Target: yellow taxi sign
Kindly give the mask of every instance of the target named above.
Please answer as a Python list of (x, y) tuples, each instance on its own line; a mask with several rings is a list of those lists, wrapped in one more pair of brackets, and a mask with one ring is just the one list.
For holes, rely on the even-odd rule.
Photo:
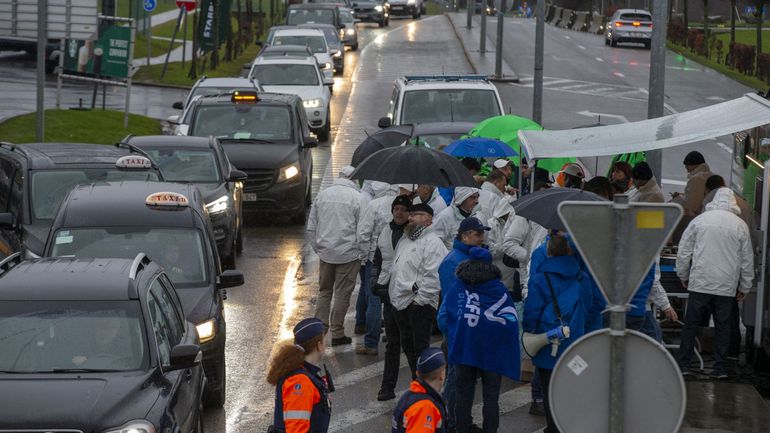
[(152, 166), (152, 162), (146, 157), (139, 155), (127, 155), (120, 158), (116, 161), (115, 166), (120, 169), (150, 169)]
[(231, 101), (235, 103), (254, 102), (258, 101), (258, 96), (256, 92), (250, 91), (234, 91), (231, 97)]
[(189, 201), (187, 197), (182, 194), (174, 192), (157, 192), (150, 195), (146, 198), (146, 205), (153, 207), (177, 208), (186, 207), (189, 205)]

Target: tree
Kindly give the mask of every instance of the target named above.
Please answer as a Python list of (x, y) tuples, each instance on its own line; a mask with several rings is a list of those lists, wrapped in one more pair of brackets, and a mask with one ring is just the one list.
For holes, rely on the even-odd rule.
[(730, 44), (732, 45), (735, 41), (736, 18), (737, 0), (731, 0), (730, 21), (730, 26), (731, 30), (730, 35)]
[(703, 34), (705, 45), (705, 49), (706, 59), (710, 58), (709, 36), (708, 19), (709, 21), (708, 14), (708, 0), (703, 0), (703, 30), (704, 34)]
[[(688, 5), (689, 1), (687, 0), (683, 0), (683, 21), (685, 33), (686, 36), (689, 32), (689, 24), (688, 9)], [(687, 42), (688, 38), (686, 38), (685, 41), (685, 45), (687, 45)]]

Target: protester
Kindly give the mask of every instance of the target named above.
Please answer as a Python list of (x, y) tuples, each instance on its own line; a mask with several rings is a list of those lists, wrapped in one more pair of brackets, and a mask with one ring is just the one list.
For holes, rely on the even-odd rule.
[(326, 330), (330, 329), (332, 334), (332, 346), (350, 344), (353, 340), (344, 334), (344, 319), (350, 303), (350, 298), (356, 282), (356, 276), (362, 260), (368, 255), (368, 251), (360, 251), (357, 239), (357, 229), (361, 208), (361, 196), (356, 184), (349, 177), (355, 169), (351, 165), (342, 168), (338, 177), (331, 186), (319, 192), (310, 211), (307, 230), (313, 240), (312, 247), (320, 258), (319, 281), (319, 292), (315, 316), (323, 322)]
[[(523, 167), (522, 171), (523, 179), (523, 186), (521, 190), (521, 196), (528, 194), (532, 191), (537, 191), (537, 188), (530, 188), (540, 183), (547, 184), (549, 188), (554, 183), (550, 176), (550, 173), (545, 169), (538, 167), (529, 168), (524, 166), (525, 162), (522, 162)], [(534, 177), (534, 183), (532, 183), (532, 177)]]
[[(441, 304), (437, 315), (438, 326), (442, 333), (447, 346), (454, 338), (454, 330), (459, 319), (457, 305), (465, 302), (465, 293), (456, 274), (457, 267), (462, 262), (468, 259), (471, 248), (481, 246), (484, 241), (485, 232), (491, 230), (474, 217), (469, 217), (462, 221), (459, 227), (451, 250), (443, 259), (439, 267), (439, 276), (441, 288)], [(447, 403), (448, 415), (447, 423), (449, 428), (454, 427), (455, 415), (456, 389), (456, 373), (454, 363), (448, 365), (447, 378), (444, 395)]]
[(523, 324), (524, 331), (535, 334), (545, 333), (566, 324), (570, 328), (569, 337), (561, 339), (556, 356), (552, 356), (550, 344), (542, 348), (535, 354), (530, 354), (537, 369), (544, 395), (547, 425), (544, 433), (558, 433), (548, 400), (548, 388), (552, 371), (559, 357), (570, 344), (585, 334), (587, 324), (590, 320), (594, 292), (589, 276), (584, 272), (567, 239), (561, 232), (551, 233), (547, 242), (537, 249), (544, 258), (533, 264), (528, 285), (528, 295), (525, 301)]
[(479, 215), (479, 220), (486, 222), (492, 215), (499, 202), (506, 199), (506, 179), (504, 174), (499, 170), (493, 170), (482, 184), (479, 193), (479, 203), (476, 211)]
[(309, 318), (299, 322), (293, 329), (294, 340), (277, 343), (273, 351), (267, 374), (267, 382), (276, 387), (273, 425), (269, 431), (284, 432), (313, 432), (324, 433), (328, 431), (331, 417), (331, 406), (329, 396), (331, 379), (319, 365), (326, 348), (324, 340), (325, 326), (318, 318)]
[(676, 199), (684, 208), (684, 217), (694, 218), (702, 212), (702, 205), (706, 192), (706, 181), (712, 174), (709, 167), (701, 153), (697, 151), (692, 151), (688, 153), (683, 161), (687, 172), (687, 181), (684, 194), (678, 192), (672, 193), (672, 197)]
[[(400, 363), (401, 341), (395, 315), (395, 310), (390, 301), (388, 290), (392, 265), (398, 243), (402, 238), (409, 216), (409, 210), (412, 204), (408, 197), (402, 195), (395, 198), (391, 203), (392, 219), (388, 225), (383, 229), (377, 241), (377, 246), (373, 263), (373, 272), (376, 282), (373, 286), (375, 295), (379, 297), (383, 305), (384, 326), (386, 339), (384, 367), (381, 387), (377, 395), (378, 401), (385, 401), (395, 398), (395, 387), (397, 382)], [(365, 340), (365, 348), (376, 347), (380, 334), (380, 329), (378, 328), (366, 333)]]
[(636, 191), (630, 195), (629, 201), (634, 202), (657, 203), (662, 203), (665, 201), (664, 196), (653, 174), (651, 167), (646, 162), (642, 161), (633, 166), (631, 178)]
[(461, 315), (455, 327), (455, 336), (449, 345), (449, 358), (451, 363), (456, 365), (457, 396), (456, 407), (456, 433), (470, 433), (472, 424), (471, 414), (477, 377), (481, 377), (483, 400), (483, 433), (496, 433), (499, 426), (499, 398), (502, 375), (518, 381), (520, 377), (520, 364), (518, 320), (513, 300), (500, 279), (500, 270), (492, 264), (492, 255), (484, 248), (475, 247), (470, 249), (470, 258), (459, 265), (456, 273), (461, 283), (460, 290), (466, 293), (465, 300), (459, 299), (455, 307)]
[[(477, 183), (479, 180), (478, 176), (482, 168), (480, 163), (477, 159), (469, 157), (465, 157), (460, 160), (461, 163), (475, 179)], [(455, 194), (455, 187), (439, 187), (439, 193), (444, 200), (447, 205), (450, 206), (454, 200)], [(435, 213), (436, 217), (439, 213)]]
[(435, 186), (422, 184), (417, 187), (417, 196), (413, 199), (414, 204), (424, 203), (430, 205), (434, 212), (434, 215), (438, 215), (442, 211), (447, 208), (447, 204), (441, 196)]
[(503, 283), (509, 290), (513, 290), (514, 286), (514, 279), (519, 277), (516, 272), (518, 268), (514, 266), (516, 264), (509, 260), (505, 259), (505, 255), (503, 247), (504, 243), (504, 237), (506, 233), (507, 223), (513, 213), (513, 206), (506, 200), (501, 200), (495, 209), (492, 216), (487, 222), (490, 229), (485, 240), (493, 258), (493, 262), (501, 271), (501, 279)]
[(399, 329), (401, 344), (414, 377), (416, 370), (417, 354), (429, 346), (433, 323), (439, 303), (440, 289), (438, 270), (440, 262), (447, 253), (447, 249), (432, 228), (433, 209), (426, 204), (422, 203), (411, 206), (409, 222), (404, 232), (405, 237), (399, 243), (392, 266), (389, 287), (389, 294), (391, 302), (396, 311), (396, 319)]
[(613, 200), (616, 192), (615, 188), (608, 178), (601, 176), (596, 176), (584, 184), (583, 189), (586, 191), (591, 192), (600, 196), (608, 200)]
[(615, 193), (622, 194), (628, 193), (630, 195), (636, 192), (634, 191), (629, 191), (633, 189), (632, 178), (632, 168), (630, 164), (624, 161), (616, 161), (613, 165), (611, 170), (610, 179)]
[(443, 424), (446, 414), (443, 402), (440, 395), (445, 379), (445, 368), (446, 362), (443, 352), (436, 348), (427, 348), (421, 352), (417, 365), (417, 378), (411, 382), (409, 389), (401, 398), (393, 412), (392, 425), (392, 433), (432, 433), (445, 431)]
[(584, 177), (585, 177), (582, 169), (579, 165), (574, 163), (571, 163), (566, 165), (560, 172), (560, 179), (563, 179), (559, 185), (566, 188), (571, 188), (582, 189)]
[(730, 340), (730, 320), (734, 298), (741, 302), (752, 286), (754, 261), (748, 227), (739, 217), (740, 211), (735, 201), (734, 193), (729, 188), (719, 188), (703, 213), (694, 219), (685, 230), (680, 241), (676, 265), (677, 274), (689, 294), (682, 332), (678, 363), (684, 375), (691, 375), (689, 364), (695, 342), (698, 326), (709, 313), (713, 313), (715, 332), (714, 350), (715, 362), (712, 376), (717, 379), (726, 378), (729, 373), (727, 359)]
[(477, 215), (477, 206), (479, 202), (480, 190), (476, 188), (466, 187), (456, 187), (453, 203), (436, 216), (434, 227), (435, 233), (444, 243), (447, 248), (451, 247), (453, 239), (461, 222), (466, 218)]

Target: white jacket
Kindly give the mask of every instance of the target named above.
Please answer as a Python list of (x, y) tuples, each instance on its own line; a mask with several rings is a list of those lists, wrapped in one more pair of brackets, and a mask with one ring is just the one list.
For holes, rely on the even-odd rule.
[(518, 272), (523, 291), (526, 287), (529, 279), (529, 262), (533, 251), (540, 245), (547, 234), (547, 230), (538, 224), (519, 216), (512, 214), (509, 218), (503, 240), (503, 252), (519, 262)]
[[(447, 208), (446, 202), (444, 200), (441, 196), (437, 188), (436, 188), (427, 203), (434, 211), (434, 216), (438, 215), (442, 211)], [(423, 203), (418, 195), (413, 200), (414, 204), (418, 204)]]
[(389, 295), (391, 303), (396, 310), (401, 311), (405, 309), (413, 302), (420, 306), (430, 305), (437, 310), (441, 291), (438, 272), (439, 266), (448, 252), (441, 240), (431, 227), (427, 227), (414, 241), (405, 235), (398, 244), (391, 270), (391, 276), (389, 288)]
[(654, 304), (658, 309), (664, 311), (671, 307), (667, 293), (660, 282), (661, 273), (660, 270), (660, 255), (656, 259), (656, 261), (654, 281), (648, 296), (647, 309), (650, 310), (650, 303)]
[[(465, 218), (460, 212), (457, 206), (453, 205), (448, 207), (436, 216), (434, 216), (432, 228), (435, 233), (443, 242), (447, 249), (451, 249), (453, 243), (453, 239), (456, 238), (460, 224)], [(478, 216), (474, 208), (470, 216), (477, 217)]]
[(704, 212), (692, 220), (685, 230), (680, 240), (676, 266), (677, 274), (680, 279), (689, 282), (688, 291), (731, 297), (736, 296), (736, 288), (745, 294), (751, 290), (754, 275), (753, 264), (753, 255), (748, 227), (739, 216), (740, 210), (737, 206), (733, 192), (727, 188), (719, 188), (712, 202), (707, 205)]
[(501, 217), (494, 216), (487, 221), (487, 225), (492, 229), (487, 234), (486, 243), (493, 258), (493, 264), (497, 266), (501, 272), (501, 280), (509, 290), (513, 288), (513, 278), (514, 274), (517, 269), (506, 266), (503, 262), (504, 251), (503, 250), (503, 245), (505, 230), (508, 222)]
[(500, 200), (504, 199), (505, 195), (493, 184), (485, 181), (481, 186), (481, 190), (479, 194), (479, 203), (475, 210), (475, 212), (483, 215), (483, 220), (480, 216), (479, 219), (485, 224), (489, 218), (493, 217), (494, 212), (497, 207)]
[(362, 198), (359, 190), (353, 181), (343, 178), (336, 178), (331, 186), (321, 191), (317, 196), (311, 208), (307, 228), (313, 239), (313, 248), (323, 262), (334, 264), (341, 264), (363, 259), (369, 251), (360, 251), (357, 233), (357, 229), (361, 208)]
[(375, 188), (376, 197), (365, 206), (358, 224), (357, 230), (359, 243), (359, 250), (368, 252), (366, 258), (369, 261), (373, 260), (375, 251), (377, 246), (377, 240), (382, 230), (392, 219), (392, 213), (391, 209), (393, 201), (396, 196), (396, 192), (390, 185), (377, 182), (377, 184), (385, 185), (388, 188)]
[[(389, 222), (382, 231), (377, 241), (377, 250), (379, 248), (382, 261), (377, 283), (384, 286), (390, 279), (392, 266), (395, 255), (395, 250), (392, 243), (392, 230)], [(398, 240), (397, 247), (400, 242), (400, 240)]]

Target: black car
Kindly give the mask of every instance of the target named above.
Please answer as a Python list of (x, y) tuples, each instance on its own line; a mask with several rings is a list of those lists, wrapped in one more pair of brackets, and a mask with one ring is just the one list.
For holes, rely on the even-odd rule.
[(219, 141), (212, 137), (166, 136), (128, 136), (123, 142), (137, 147), (146, 153), (160, 168), (164, 174), (164, 180), (169, 182), (190, 183), (196, 186), (203, 195), (208, 213), (213, 225), (220, 258), (225, 268), (234, 269), (236, 254), (242, 252), (242, 191), (241, 182), (248, 178), (245, 173), (236, 169), (230, 162)]
[(20, 250), (28, 259), (42, 255), (49, 229), (60, 203), (74, 186), (101, 181), (139, 180), (163, 180), (161, 173), (151, 161), (129, 149), (113, 146), (90, 144), (20, 144), (0, 143), (0, 256), (5, 257)]
[(231, 95), (203, 97), (196, 100), (190, 110), (189, 135), (205, 137), (213, 136), (218, 138), (231, 162), (248, 175), (243, 188), (243, 212), (288, 215), (295, 223), (305, 223), (306, 209), (310, 204), (312, 183), (312, 158), (310, 148), (318, 146), (317, 139), (310, 135), (305, 110), (301, 99), (295, 95), (267, 93), (240, 93)]
[(389, 13), (390, 5), (386, 1), (372, 0), (355, 0), (352, 5), (354, 18), (362, 22), (369, 22), (378, 23), (378, 27), (384, 27), (389, 25)]
[(194, 325), (185, 320), (177, 293), (161, 268), (141, 253), (132, 259), (37, 259), (20, 262), (18, 253), (0, 264), (0, 390), (0, 431), (27, 432), (87, 432), (104, 433), (127, 432), (202, 432), (202, 414), (201, 401), (205, 380), (201, 365), (201, 353)]
[(290, 25), (309, 24), (330, 24), (334, 26), (338, 29), (344, 28), (344, 24), (340, 20), (339, 8), (336, 4), (330, 3), (306, 3), (304, 4), (294, 4), (290, 5), (287, 11), (286, 24)]
[(224, 311), (225, 288), (243, 285), (242, 272), (231, 270), (222, 272), (211, 222), (208, 217), (202, 195), (193, 185), (173, 183), (126, 181), (118, 183), (101, 183), (76, 187), (63, 202), (52, 226), (45, 250), (47, 257), (69, 256), (99, 258), (114, 257), (129, 258), (142, 251), (163, 267), (179, 294), (187, 320), (195, 324), (203, 353), (203, 365), (207, 380), (204, 401), (208, 406), (221, 406), (225, 399), (225, 352), (226, 330)]

